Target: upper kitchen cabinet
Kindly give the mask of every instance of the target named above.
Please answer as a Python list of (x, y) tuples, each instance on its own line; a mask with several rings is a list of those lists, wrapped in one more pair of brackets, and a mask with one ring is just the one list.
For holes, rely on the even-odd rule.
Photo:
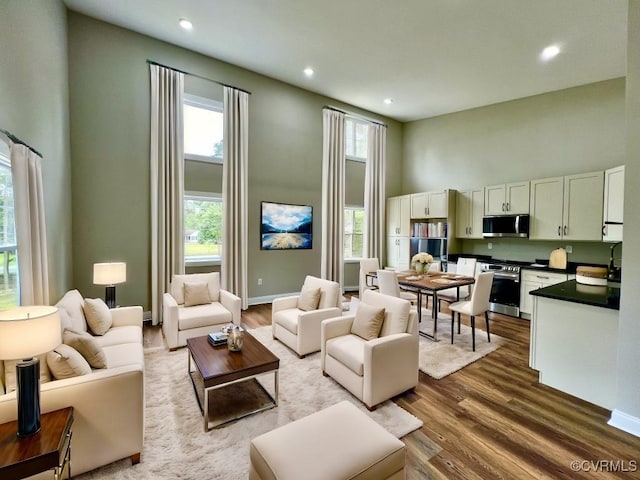
[(410, 233), (410, 210), (411, 200), (410, 195), (405, 195), (401, 196), (387, 198), (387, 236), (404, 236), (409, 237)]
[(484, 190), (482, 188), (474, 190), (458, 191), (456, 194), (456, 237), (461, 238), (470, 238), (479, 239), (483, 238), (482, 231), (482, 219), (484, 212)]
[(440, 190), (442, 191), (427, 192), (411, 194), (411, 219), (436, 218), (447, 218), (449, 211), (448, 199), (449, 195), (449, 190)]
[(525, 214), (529, 214), (529, 194), (530, 182), (526, 181), (497, 185), (487, 186), (484, 190), (484, 214), (488, 216), (492, 215)]
[(623, 240), (623, 218), (624, 196), (624, 175), (625, 167), (621, 166), (606, 170), (604, 173), (604, 196), (603, 217), (602, 240), (606, 242), (617, 242)]
[(604, 176), (603, 171), (599, 171), (568, 176), (540, 179), (531, 181), (530, 216), (530, 238), (541, 240), (589, 240), (596, 241), (602, 239), (602, 223)]

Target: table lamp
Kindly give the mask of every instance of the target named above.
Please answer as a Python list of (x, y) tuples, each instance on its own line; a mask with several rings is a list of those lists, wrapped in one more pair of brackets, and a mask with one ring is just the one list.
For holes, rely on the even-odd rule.
[(62, 344), (60, 319), (57, 307), (45, 306), (20, 306), (0, 312), (0, 360), (10, 360), (23, 359), (16, 364), (18, 424), (18, 437), (29, 437), (40, 431), (40, 365), (37, 356), (48, 352)]
[(126, 281), (126, 263), (122, 262), (112, 262), (108, 263), (98, 263), (94, 264), (93, 273), (93, 283), (97, 285), (106, 285), (105, 296), (105, 302), (109, 308), (115, 308), (116, 304), (116, 300), (115, 285)]

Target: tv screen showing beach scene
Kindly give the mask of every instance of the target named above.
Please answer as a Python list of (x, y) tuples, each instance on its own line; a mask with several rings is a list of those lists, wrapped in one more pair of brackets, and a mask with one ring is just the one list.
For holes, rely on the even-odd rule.
[(313, 212), (311, 206), (286, 204), (267, 202), (261, 202), (261, 249), (268, 250), (299, 249), (312, 249), (312, 222)]

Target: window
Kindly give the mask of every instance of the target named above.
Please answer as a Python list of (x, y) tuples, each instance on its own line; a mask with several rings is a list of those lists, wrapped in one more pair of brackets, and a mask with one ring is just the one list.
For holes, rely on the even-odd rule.
[(188, 94), (184, 95), (184, 153), (186, 159), (222, 163), (223, 153), (223, 107), (221, 103), (213, 100)]
[(223, 207), (222, 198), (218, 195), (205, 193), (185, 192), (184, 199), (184, 252), (186, 265), (212, 264), (220, 261), (222, 249), (222, 229)]
[(364, 223), (364, 208), (360, 207), (346, 207), (344, 210), (344, 259), (358, 259), (363, 257)]
[(368, 123), (356, 120), (352, 118), (345, 118), (345, 154), (348, 159), (366, 162), (367, 155)]
[(19, 305), (19, 292), (16, 237), (15, 228), (14, 202), (11, 170), (8, 155), (8, 148), (4, 142), (0, 142), (0, 311)]

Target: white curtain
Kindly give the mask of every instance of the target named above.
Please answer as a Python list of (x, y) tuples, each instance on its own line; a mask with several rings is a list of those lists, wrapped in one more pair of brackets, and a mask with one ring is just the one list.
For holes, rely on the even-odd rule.
[(345, 138), (344, 133), (345, 117), (343, 113), (325, 108), (323, 112), (323, 139), (322, 190), (322, 239), (321, 262), (321, 277), (327, 279), (338, 282), (342, 288), (344, 271), (343, 260), (343, 228), (345, 177)]
[(386, 166), (386, 126), (370, 123), (368, 129), (368, 153), (365, 171), (365, 197), (364, 201), (365, 213), (364, 244), (364, 257), (384, 258), (383, 249), (385, 234), (385, 188)]
[(23, 145), (10, 142), (10, 154), (14, 201), (19, 277), (20, 305), (49, 305), (49, 296), (47, 250), (43, 188), (41, 168), (41, 158), (27, 147)]
[(151, 281), (152, 287), (152, 318), (154, 325), (161, 322), (163, 292), (169, 292), (169, 285), (173, 275), (184, 273), (183, 204), (184, 174), (183, 147), (183, 113), (184, 73), (155, 65), (150, 65), (151, 79), (151, 143), (150, 147), (151, 191), (151, 228), (152, 250)]
[(223, 288), (239, 296), (242, 301), (242, 309), (246, 309), (248, 305), (247, 299), (248, 291), (247, 285), (248, 199), (248, 93), (230, 87), (224, 86), (224, 115), (223, 126), (224, 130), (223, 197), (224, 212), (223, 217), (223, 235), (221, 275)]

